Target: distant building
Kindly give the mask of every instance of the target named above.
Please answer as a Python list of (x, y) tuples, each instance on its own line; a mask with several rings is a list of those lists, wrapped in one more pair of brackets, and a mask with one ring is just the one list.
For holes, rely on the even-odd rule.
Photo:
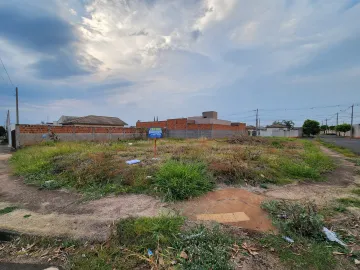
[(58, 125), (64, 125), (83, 126), (95, 126), (116, 127), (123, 127), (127, 125), (125, 122), (117, 117), (99, 116), (93, 115), (89, 115), (87, 116), (82, 117), (68, 116), (61, 116), (59, 120), (55, 123)]
[[(276, 125), (269, 125), (265, 127), (259, 127), (258, 130), (258, 136), (267, 137), (302, 137), (302, 128), (298, 127), (290, 129), (290, 130), (284, 125), (278, 124), (274, 124)], [(256, 127), (254, 126), (248, 126), (246, 127), (249, 136), (256, 136)]]
[(168, 137), (187, 138), (197, 138), (201, 137), (214, 138), (219, 138), (230, 137), (235, 135), (246, 134), (246, 123), (234, 122), (230, 122), (232, 121), (218, 119), (218, 113), (215, 111), (202, 112), (202, 116), (194, 116), (186, 118), (169, 119), (161, 121), (153, 121), (145, 122), (137, 121), (136, 127), (145, 128), (153, 128), (157, 127), (165, 130)]

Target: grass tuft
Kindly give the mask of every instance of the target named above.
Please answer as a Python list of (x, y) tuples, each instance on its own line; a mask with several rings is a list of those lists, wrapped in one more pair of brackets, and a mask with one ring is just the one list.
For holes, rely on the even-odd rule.
[(172, 160), (170, 160), (161, 166), (156, 175), (154, 183), (156, 190), (164, 195), (165, 200), (169, 201), (182, 200), (201, 195), (213, 189), (214, 187), (214, 183), (211, 174), (207, 170), (205, 163), (188, 163)]
[(170, 244), (176, 237), (176, 236), (180, 231), (180, 229), (184, 222), (184, 219), (181, 217), (172, 217), (162, 216), (160, 217), (151, 217), (131, 218), (120, 220), (117, 226), (117, 233), (118, 239), (120, 244), (139, 251), (144, 251), (148, 249), (155, 250), (159, 246), (165, 246)]
[(2, 209), (0, 209), (0, 215), (2, 215), (10, 213), (16, 210), (17, 209), (19, 208), (15, 206), (10, 206), (12, 207), (6, 207)]
[(360, 208), (360, 199), (354, 198), (340, 198), (336, 200), (342, 205), (346, 207), (356, 207)]
[(234, 269), (234, 266), (230, 263), (231, 253), (231, 248), (235, 241), (229, 234), (222, 232), (218, 226), (211, 228), (205, 228), (204, 226), (200, 226), (181, 234), (175, 246), (178, 251), (185, 251), (188, 256), (188, 259), (180, 258), (181, 269), (219, 269), (226, 270)]
[(279, 201), (274, 200), (270, 201), (266, 201), (262, 203), (261, 207), (267, 211), (273, 219), (274, 223), (280, 230), (283, 234), (290, 235), (298, 235), (302, 237), (312, 238), (317, 239), (323, 239), (322, 228), (324, 225), (323, 217), (319, 214), (317, 208), (315, 204), (310, 202), (301, 204), (294, 202)]

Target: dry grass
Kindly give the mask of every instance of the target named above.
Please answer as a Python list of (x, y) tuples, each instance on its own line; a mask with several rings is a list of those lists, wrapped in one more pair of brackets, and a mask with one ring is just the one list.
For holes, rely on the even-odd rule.
[[(243, 184), (258, 185), (264, 183), (271, 183), (280, 184), (302, 179), (323, 180), (322, 174), (334, 168), (332, 160), (320, 151), (319, 147), (311, 142), (296, 139), (239, 137), (227, 140), (212, 140), (200, 139), (178, 140), (164, 139), (158, 141), (158, 160), (153, 160), (153, 142), (150, 140), (127, 142), (102, 143), (76, 142), (60, 142), (29, 147), (18, 151), (14, 154), (11, 160), (15, 174), (23, 176), (26, 182), (47, 188), (56, 188), (63, 187), (77, 190), (94, 195), (101, 196), (111, 193), (136, 192), (156, 193), (153, 181), (156, 177), (158, 171), (170, 160), (183, 164), (202, 163), (208, 172), (215, 176), (215, 181), (230, 184)], [(134, 158), (142, 160), (140, 164), (129, 166), (124, 162)]]

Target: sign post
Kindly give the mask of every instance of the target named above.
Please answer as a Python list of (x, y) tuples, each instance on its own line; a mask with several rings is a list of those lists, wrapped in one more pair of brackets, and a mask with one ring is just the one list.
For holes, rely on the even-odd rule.
[(150, 128), (148, 133), (148, 137), (154, 139), (154, 156), (156, 159), (156, 149), (157, 151), (156, 146), (157, 148), (156, 143), (156, 142), (158, 138), (162, 138), (162, 129), (160, 128)]

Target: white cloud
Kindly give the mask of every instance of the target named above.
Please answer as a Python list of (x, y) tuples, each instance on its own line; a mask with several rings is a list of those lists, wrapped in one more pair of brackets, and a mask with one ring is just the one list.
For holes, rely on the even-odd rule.
[(73, 9), (69, 9), (69, 11), (72, 15), (76, 16), (77, 14), (77, 12)]

